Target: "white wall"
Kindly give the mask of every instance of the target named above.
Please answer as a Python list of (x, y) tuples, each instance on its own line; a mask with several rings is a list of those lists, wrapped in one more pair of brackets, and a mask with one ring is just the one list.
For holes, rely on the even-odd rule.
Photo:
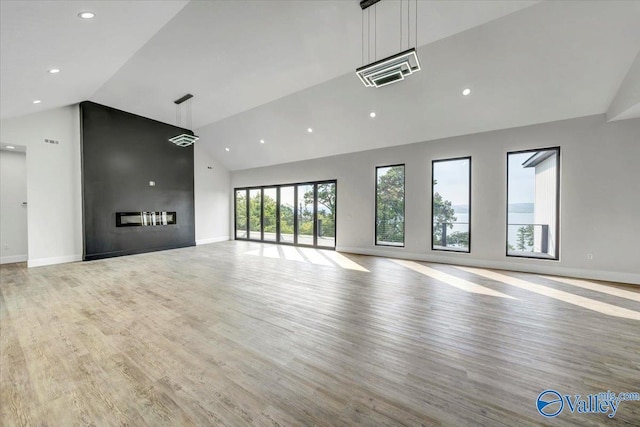
[(195, 206), (195, 222), (196, 244), (206, 244), (230, 239), (229, 228), (230, 219), (229, 215), (230, 173), (223, 165), (216, 160), (200, 145), (196, 142), (194, 146), (194, 174)]
[(27, 241), (27, 207), (21, 204), (27, 201), (26, 165), (26, 156), (24, 152), (3, 151), (0, 154), (0, 264), (26, 261), (28, 248)]
[[(22, 145), (27, 147), (28, 254), (28, 263), (29, 267), (82, 260), (82, 221), (79, 111), (77, 104), (30, 115), (2, 120), (0, 124), (0, 141), (4, 144)], [(57, 145), (45, 143), (43, 139), (52, 139), (60, 141)]]
[[(550, 226), (547, 233), (548, 241), (548, 255), (555, 257), (556, 214), (557, 188), (557, 156), (554, 155), (544, 160), (535, 166), (535, 188), (534, 211), (534, 224), (546, 224)], [(534, 229), (534, 243), (533, 248), (534, 252), (541, 252), (542, 238), (542, 228), (536, 226)]]
[[(638, 264), (640, 233), (637, 222), (640, 217), (640, 119), (606, 123), (605, 114), (582, 118), (458, 137), (261, 168), (231, 172), (231, 188), (255, 185), (265, 185), (331, 179), (338, 179), (337, 249), (348, 252), (555, 274), (640, 284), (640, 268)], [(505, 256), (506, 186), (506, 152), (554, 146), (561, 146), (560, 261), (514, 258)], [(470, 254), (437, 252), (430, 249), (431, 160), (465, 156), (472, 156), (472, 233)], [(406, 163), (406, 240), (404, 248), (387, 248), (374, 246), (374, 214), (375, 166)], [(593, 254), (593, 259), (587, 259), (587, 253)]]
[[(2, 120), (0, 126), (0, 139), (2, 143), (27, 146), (27, 158), (28, 244), (28, 263), (29, 267), (82, 260), (82, 229), (81, 160), (79, 112), (77, 104), (26, 116)], [(197, 244), (209, 243), (229, 239), (229, 203), (230, 173), (199, 145), (194, 146), (194, 184), (196, 240)], [(46, 144), (43, 139), (59, 140), (59, 144)]]

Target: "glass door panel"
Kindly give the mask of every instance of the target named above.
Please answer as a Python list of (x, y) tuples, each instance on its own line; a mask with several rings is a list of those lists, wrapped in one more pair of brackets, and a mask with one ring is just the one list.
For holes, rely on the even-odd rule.
[(295, 202), (294, 198), (295, 190), (295, 186), (284, 186), (280, 188), (280, 234), (280, 243), (287, 243), (294, 244), (294, 218)]
[(336, 214), (336, 183), (323, 183), (317, 185), (317, 224), (316, 228), (317, 238), (317, 246), (335, 248)]
[(264, 226), (263, 240), (268, 241), (276, 241), (277, 223), (277, 188), (265, 188), (263, 191), (263, 228)]
[(302, 245), (314, 245), (314, 205), (314, 185), (311, 184), (297, 185), (297, 244)]
[(245, 239), (248, 237), (247, 232), (247, 190), (236, 190), (235, 208), (236, 208), (235, 216), (236, 238), (241, 239)]
[(261, 231), (262, 228), (261, 223), (261, 208), (262, 204), (261, 199), (261, 189), (249, 189), (249, 238), (253, 240), (262, 240)]

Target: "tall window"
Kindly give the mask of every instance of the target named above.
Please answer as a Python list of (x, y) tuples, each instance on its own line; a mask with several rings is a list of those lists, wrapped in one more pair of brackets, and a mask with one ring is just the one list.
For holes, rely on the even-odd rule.
[(470, 252), (471, 193), (470, 189), (471, 179), (471, 157), (437, 160), (432, 161), (432, 249), (465, 252)]
[(375, 244), (380, 245), (404, 247), (405, 197), (405, 165), (393, 165), (391, 166), (376, 167), (376, 199)]
[(334, 248), (336, 244), (336, 181), (322, 181), (318, 182), (235, 189), (235, 239), (251, 240), (319, 247)]
[(559, 188), (560, 166), (560, 147), (513, 152), (507, 154), (507, 191), (508, 195), (507, 206), (507, 256), (529, 257), (559, 260)]

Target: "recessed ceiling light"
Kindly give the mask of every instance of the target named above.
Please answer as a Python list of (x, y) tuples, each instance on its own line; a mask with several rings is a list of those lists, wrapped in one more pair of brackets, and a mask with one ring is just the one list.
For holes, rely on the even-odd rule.
[(60, 72), (60, 70), (61, 69), (53, 68), (49, 70), (49, 73), (54, 74), (56, 74)]
[(5, 148), (13, 150), (14, 148), (15, 150), (15, 146), (10, 145), (6, 145)]
[(41, 103), (41, 100), (35, 100), (34, 99), (33, 104), (37, 104)]
[(469, 88), (465, 88), (464, 90), (463, 88), (462, 94), (463, 96), (467, 96), (471, 94), (471, 89)]
[(228, 148), (229, 147), (225, 148), (225, 151), (229, 152), (231, 150)]
[(375, 112), (372, 112), (368, 115), (372, 118), (375, 118), (376, 117), (376, 113)]
[(261, 139), (260, 142), (262, 144), (266, 143), (265, 142), (264, 139)]
[(312, 133), (313, 131), (313, 129), (312, 128), (308, 128), (307, 131), (308, 133)]
[(95, 14), (91, 12), (87, 11), (86, 11), (78, 13), (78, 17), (79, 17), (83, 19), (91, 19), (95, 17)]

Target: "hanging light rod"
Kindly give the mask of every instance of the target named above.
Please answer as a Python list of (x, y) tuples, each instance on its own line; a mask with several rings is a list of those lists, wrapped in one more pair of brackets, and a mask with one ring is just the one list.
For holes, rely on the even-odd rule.
[(193, 96), (193, 95), (188, 93), (182, 97), (174, 101), (174, 103), (178, 105), (194, 97)]
[(371, 6), (372, 6), (380, 1), (381, 0), (361, 0), (360, 2), (360, 6), (362, 10), (364, 10)]

